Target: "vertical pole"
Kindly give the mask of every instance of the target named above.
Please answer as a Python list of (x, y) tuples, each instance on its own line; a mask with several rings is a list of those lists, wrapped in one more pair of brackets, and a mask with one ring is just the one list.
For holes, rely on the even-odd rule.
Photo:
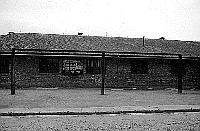
[(145, 36), (143, 36), (143, 48), (145, 45)]
[(183, 72), (182, 67), (182, 55), (179, 55), (178, 65), (179, 67), (178, 71), (179, 69), (178, 74), (178, 93), (182, 93), (182, 70)]
[(104, 93), (105, 83), (105, 52), (102, 52), (102, 56), (101, 67), (102, 81), (101, 94), (102, 95), (106, 94)]
[(15, 48), (12, 48), (12, 56), (11, 69), (11, 95), (14, 95), (15, 93)]
[[(119, 56), (117, 56), (116, 60), (117, 58), (117, 72), (116, 76), (117, 82), (116, 83), (118, 88), (119, 84)], [(115, 79), (115, 81), (116, 81), (116, 80)]]

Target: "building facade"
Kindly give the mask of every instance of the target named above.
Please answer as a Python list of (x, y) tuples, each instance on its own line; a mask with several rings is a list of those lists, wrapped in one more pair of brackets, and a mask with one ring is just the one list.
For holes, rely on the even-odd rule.
[[(101, 87), (102, 56), (98, 55), (88, 55), (84, 53), (77, 54), (73, 53), (75, 49), (81, 50), (100, 51), (114, 51), (119, 52), (118, 55), (106, 56), (105, 61), (105, 88), (146, 89), (156, 89), (177, 88), (178, 84), (178, 73), (180, 65), (177, 58), (173, 57), (155, 57), (157, 56), (150, 57), (147, 55), (137, 55), (133, 56), (127, 55), (121, 55), (126, 52), (155, 53), (160, 53), (161, 50), (155, 48), (153, 49), (147, 45), (148, 40), (145, 41), (146, 47), (142, 47), (144, 43), (140, 44), (131, 39), (128, 44), (126, 38), (107, 38), (87, 36), (73, 36), (73, 37), (57, 35), (43, 35), (38, 38), (38, 34), (30, 34), (10, 34), (1, 38), (1, 45), (2, 43), (0, 58), (0, 88), (10, 88), (11, 79), (11, 48), (13, 47), (17, 49), (45, 49), (50, 51), (56, 49), (62, 50), (63, 49), (68, 49), (73, 51), (70, 54), (50, 52), (52, 53), (37, 53), (33, 51), (29, 52), (23, 51), (15, 55), (15, 86), (18, 88), (73, 88), (97, 88)], [(198, 56), (193, 56), (187, 57), (181, 52), (175, 52), (183, 55), (182, 64), (183, 89), (189, 89), (193, 88), (198, 89), (200, 88), (200, 61)], [(83, 45), (88, 43), (95, 46), (92, 49), (86, 48)], [(95, 42), (105, 43), (100, 45)], [(29, 47), (31, 43), (34, 46)], [(67, 45), (69, 47), (63, 47)], [(61, 42), (65, 41), (64, 44)]]

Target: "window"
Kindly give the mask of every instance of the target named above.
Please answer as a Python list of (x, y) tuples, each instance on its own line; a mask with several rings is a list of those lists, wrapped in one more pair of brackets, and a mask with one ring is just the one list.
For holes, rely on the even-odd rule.
[(55, 58), (40, 58), (39, 63), (39, 72), (42, 73), (58, 73), (59, 71), (59, 60)]
[(78, 75), (83, 73), (83, 65), (81, 61), (79, 60), (63, 60), (63, 68), (62, 73), (66, 75)]
[(199, 62), (195, 60), (186, 60), (185, 62), (185, 66), (187, 74), (193, 75), (200, 76), (200, 62)]
[(135, 60), (131, 62), (131, 73), (134, 74), (148, 74), (148, 61), (144, 60)]
[(0, 61), (0, 73), (9, 73), (9, 60), (6, 58), (1, 58)]
[(91, 74), (101, 74), (101, 60), (99, 59), (89, 59), (87, 60), (86, 69), (86, 73)]
[[(172, 60), (171, 63), (171, 74), (178, 74), (180, 69), (178, 60)], [(183, 62), (182, 67), (182, 72), (181, 70), (182, 74), (186, 74), (185, 65)]]

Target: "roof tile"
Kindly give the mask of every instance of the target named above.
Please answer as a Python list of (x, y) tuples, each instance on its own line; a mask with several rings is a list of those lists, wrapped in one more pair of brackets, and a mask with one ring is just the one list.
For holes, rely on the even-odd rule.
[(112, 37), (90, 36), (67, 35), (50, 34), (30, 33), (14, 33), (6, 35), (1, 35), (0, 38), (0, 50), (11, 50), (12, 47), (23, 49), (60, 49), (71, 50), (94, 51), (109, 51), (130, 52), (153, 53), (162, 53), (160, 52), (169, 53), (179, 53), (185, 56), (199, 57), (200, 55), (200, 42), (184, 41), (171, 40), (149, 39), (145, 39), (145, 46), (143, 46), (143, 39), (141, 38), (134, 38)]

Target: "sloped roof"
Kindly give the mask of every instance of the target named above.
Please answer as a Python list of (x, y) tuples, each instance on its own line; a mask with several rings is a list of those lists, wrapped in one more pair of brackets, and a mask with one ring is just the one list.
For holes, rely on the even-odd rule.
[(185, 56), (197, 57), (200, 56), (200, 42), (193, 42), (179, 41), (171, 40), (149, 39), (145, 39), (145, 46), (143, 46), (143, 39), (141, 38), (134, 38), (112, 37), (89, 36), (67, 35), (50, 34), (28, 33), (10, 33), (7, 35), (1, 35), (0, 38), (0, 49), (1, 51), (10, 50), (14, 47), (17, 49), (47, 49), (55, 50), (57, 49), (62, 50), (62, 49), (66, 50), (70, 50), (93, 51), (105, 51), (130, 52), (153, 53), (179, 53)]

